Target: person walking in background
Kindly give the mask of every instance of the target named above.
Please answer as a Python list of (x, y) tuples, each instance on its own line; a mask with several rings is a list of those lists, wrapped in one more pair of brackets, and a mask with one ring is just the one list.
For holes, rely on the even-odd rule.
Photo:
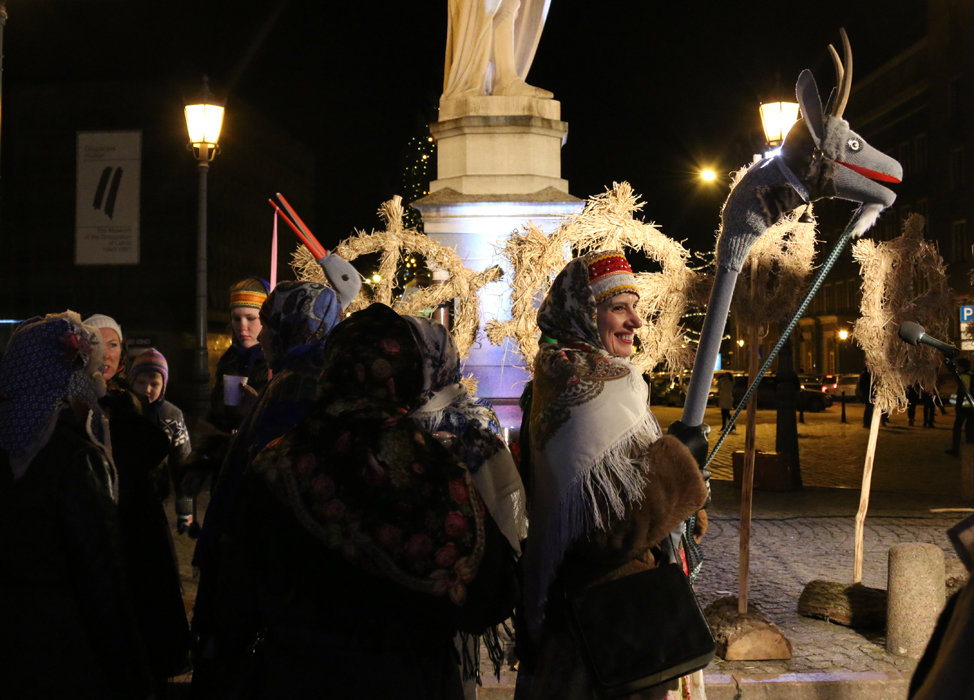
[(229, 310), (232, 335), (232, 344), (217, 361), (215, 383), (212, 391), (209, 421), (218, 429), (226, 433), (231, 433), (238, 428), (245, 414), (268, 381), (268, 368), (258, 338), (262, 327), (259, 312), (269, 292), (269, 284), (259, 277), (247, 277), (233, 284), (229, 291)]
[(148, 405), (146, 415), (152, 423), (165, 433), (169, 444), (168, 455), (154, 470), (153, 481), (159, 501), (164, 501), (173, 491), (178, 533), (183, 534), (193, 527), (195, 510), (194, 495), (184, 493), (182, 483), (184, 463), (191, 451), (190, 437), (182, 411), (164, 398), (169, 378), (168, 361), (156, 348), (149, 348), (136, 357), (132, 364), (130, 375), (132, 390), (137, 394), (146, 398)]
[[(731, 372), (721, 372), (718, 377), (718, 404), (720, 409), (722, 425), (721, 430), (725, 428), (731, 416), (731, 411), (734, 407), (733, 388), (733, 376)], [(736, 432), (736, 428), (732, 428), (732, 432)]]
[(132, 603), (119, 542), (120, 523), (115, 509), (121, 483), (114, 464), (109, 426), (98, 400), (106, 391), (99, 331), (83, 325), (77, 313), (69, 311), (23, 322), (14, 330), (0, 365), (0, 613), (4, 640), (0, 645), (0, 696), (7, 698), (150, 698), (153, 690), (142, 637)]
[(914, 384), (906, 388), (908, 425), (912, 427), (915, 423), (915, 418), (917, 405), (920, 403), (920, 390), (918, 385)]
[[(874, 408), (872, 393), (872, 378), (868, 368), (864, 367), (859, 377), (856, 389), (856, 397), (864, 403), (863, 422), (863, 428), (870, 429)], [(885, 426), (888, 421), (888, 414), (884, 412), (881, 417), (881, 425)]]
[(935, 428), (935, 423), (936, 409), (934, 393), (929, 391), (921, 391), (921, 399), (923, 415), (923, 428)]
[(956, 389), (955, 419), (952, 432), (952, 447), (945, 452), (955, 457), (960, 455), (961, 437), (963, 432), (967, 444), (974, 443), (974, 408), (967, 396), (971, 388), (971, 363), (966, 357), (958, 357), (955, 362), (961, 382)]

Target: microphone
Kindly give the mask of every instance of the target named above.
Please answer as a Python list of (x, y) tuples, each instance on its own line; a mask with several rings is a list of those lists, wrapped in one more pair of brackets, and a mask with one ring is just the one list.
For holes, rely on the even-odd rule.
[(930, 346), (936, 349), (949, 358), (954, 358), (960, 353), (959, 349), (934, 338), (925, 333), (925, 329), (917, 323), (912, 321), (906, 321), (901, 324), (898, 331), (899, 337), (904, 341), (915, 346), (922, 343)]

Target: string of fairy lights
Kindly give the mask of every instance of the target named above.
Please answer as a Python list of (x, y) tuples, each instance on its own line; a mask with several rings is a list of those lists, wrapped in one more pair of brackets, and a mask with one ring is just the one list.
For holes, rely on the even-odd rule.
[(423, 222), (419, 211), (409, 205), (413, 202), (429, 194), (429, 185), (433, 177), (433, 167), (435, 162), (436, 144), (432, 136), (428, 135), (429, 124), (425, 124), (424, 129), (424, 134), (411, 137), (405, 147), (403, 170), (401, 175), (402, 187), (401, 191), (403, 199), (406, 204), (404, 216), (404, 224), (408, 228), (423, 232)]

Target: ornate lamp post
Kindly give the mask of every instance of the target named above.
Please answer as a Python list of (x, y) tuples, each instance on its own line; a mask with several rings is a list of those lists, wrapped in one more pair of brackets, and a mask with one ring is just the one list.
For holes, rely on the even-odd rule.
[(189, 140), (187, 148), (192, 151), (198, 163), (199, 180), (196, 279), (196, 378), (199, 389), (198, 402), (203, 416), (208, 393), (209, 373), (207, 347), (207, 179), (209, 164), (219, 150), (219, 138), (224, 115), (224, 106), (215, 101), (209, 91), (208, 80), (204, 75), (202, 98), (185, 106), (185, 116)]

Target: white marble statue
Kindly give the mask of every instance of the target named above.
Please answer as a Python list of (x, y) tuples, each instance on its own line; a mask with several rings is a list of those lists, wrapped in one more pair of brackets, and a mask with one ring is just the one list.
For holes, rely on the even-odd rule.
[(551, 98), (552, 92), (528, 85), (525, 80), (536, 51), (551, 0), (448, 0), (448, 24), (445, 63), (443, 100), (480, 95), (500, 95)]

